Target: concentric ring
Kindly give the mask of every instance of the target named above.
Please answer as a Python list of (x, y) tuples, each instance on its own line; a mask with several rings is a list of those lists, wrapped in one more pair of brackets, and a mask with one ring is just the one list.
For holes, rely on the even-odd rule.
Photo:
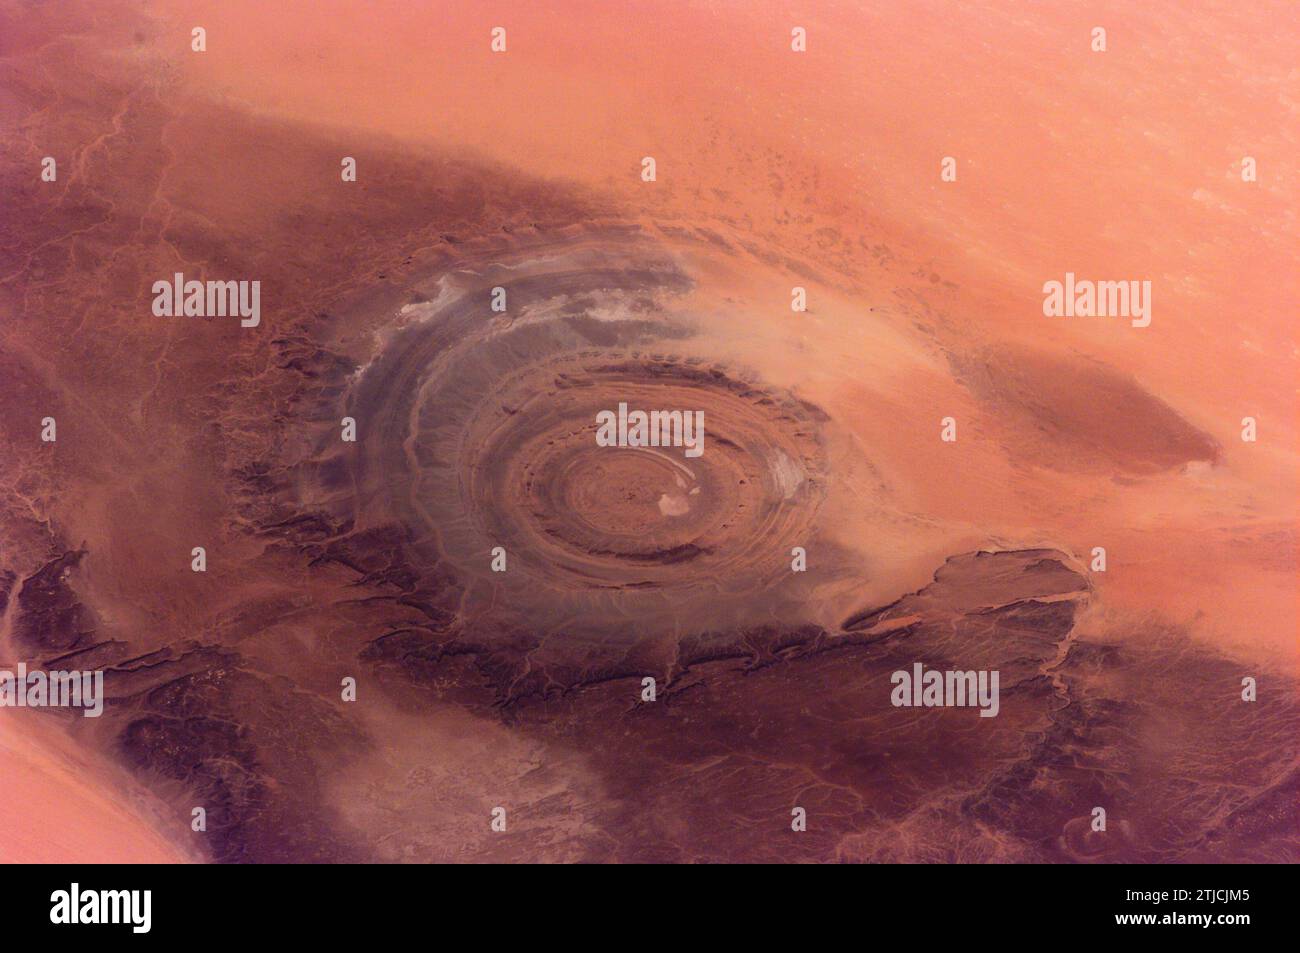
[[(681, 627), (703, 606), (762, 617), (765, 594), (790, 581), (792, 548), (809, 544), (826, 483), (821, 411), (691, 349), (692, 317), (685, 299), (691, 285), (671, 258), (639, 255), (613, 262), (580, 241), (568, 249), (549, 248), (546, 258), (486, 263), (458, 272), (410, 310), (407, 327), (392, 337), (356, 387), (354, 404), (374, 422), (356, 472), (361, 498), (382, 494), (381, 512), (399, 514), (424, 569), (456, 580), (471, 603), (463, 614), (479, 619), (485, 608), (590, 625), (597, 619)], [(676, 413), (704, 423), (697, 455), (686, 446), (604, 446), (597, 440), (598, 414), (616, 412), (623, 409)], [(511, 305), (506, 315), (484, 313), (483, 303), (508, 275)]]

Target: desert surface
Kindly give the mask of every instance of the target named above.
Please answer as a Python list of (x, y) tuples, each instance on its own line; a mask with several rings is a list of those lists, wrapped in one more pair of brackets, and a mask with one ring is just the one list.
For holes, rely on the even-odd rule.
[[(798, 14), (777, 3), (406, 4), (0, 0), (0, 186), (0, 667), (103, 672), (103, 713), (0, 706), (0, 861), (231, 862), (1293, 862), (1300, 858), (1300, 657), (1297, 653), (1297, 182), (1300, 16), (1293, 5), (918, 3), (822, 3)], [(929, 670), (998, 673), (998, 710), (897, 704), (895, 674)], [(1067, 278), (1146, 284), (1145, 315), (1047, 315), (1044, 287)], [(698, 446), (603, 444), (599, 416), (624, 405), (703, 419)], [(259, 313), (159, 314), (157, 282), (258, 282)]]

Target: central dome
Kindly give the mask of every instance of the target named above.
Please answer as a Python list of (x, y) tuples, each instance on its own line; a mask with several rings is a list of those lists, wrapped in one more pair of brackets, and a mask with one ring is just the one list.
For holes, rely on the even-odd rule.
[[(563, 355), (516, 370), (485, 398), (457, 432), (440, 425), (416, 436), (416, 446), (432, 460), (446, 461), (437, 480), (426, 484), (434, 501), (429, 516), (452, 529), (441, 533), (446, 554), (472, 572), (492, 546), (504, 546), (514, 566), (557, 588), (713, 587), (731, 590), (763, 585), (788, 569), (790, 547), (807, 542), (807, 525), (820, 499), (822, 465), (812, 423), (771, 395), (733, 379), (719, 369), (648, 356), (614, 357), (607, 352), (589, 357)], [(678, 447), (638, 448), (601, 446), (597, 440), (597, 415), (620, 404), (651, 409), (679, 409), (702, 414), (706, 434), (700, 457), (689, 457)], [(562, 386), (566, 379), (583, 379), (582, 387)]]
[[(413, 320), (365, 371), (353, 398), (358, 418), (371, 421), (356, 479), (370, 493), (384, 495), (383, 511), (399, 514), (422, 566), (456, 580), (477, 617), (484, 608), (591, 625), (603, 618), (676, 629), (703, 606), (763, 613), (758, 595), (790, 581), (792, 547), (808, 546), (826, 482), (820, 411), (727, 366), (689, 353), (691, 317), (667, 305), (690, 287), (676, 267), (618, 269), (579, 248), (522, 265), (494, 262), (409, 310)], [(600, 439), (601, 419), (628, 408), (678, 422), (652, 447)], [(483, 303), (509, 266), (510, 314), (484, 314)], [(493, 559), (504, 549), (506, 569)]]

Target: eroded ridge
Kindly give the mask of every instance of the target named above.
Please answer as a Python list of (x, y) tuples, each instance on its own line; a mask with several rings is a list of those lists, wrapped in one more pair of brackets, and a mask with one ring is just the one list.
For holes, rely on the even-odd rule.
[[(671, 254), (647, 240), (594, 247), (590, 233), (578, 233), (570, 243), (465, 261), (416, 285), (372, 361), (350, 376), (334, 410), (358, 421), (357, 446), (340, 447), (336, 432), (322, 432), (319, 457), (300, 466), (295, 491), (303, 498), (327, 500), (336, 543), (356, 552), (378, 525), (395, 527), (407, 569), (442, 592), (440, 603), (474, 625), (503, 625), (524, 618), (542, 632), (557, 626), (622, 642), (686, 627), (768, 618), (778, 603), (796, 612), (800, 587), (789, 571), (791, 550), (811, 542), (828, 475), (822, 432), (828, 420), (818, 408), (759, 382), (742, 370), (691, 352), (695, 320), (685, 300), (694, 283)], [(698, 453), (671, 446), (601, 446), (597, 418), (622, 406), (691, 415), (702, 423)], [(493, 289), (508, 287), (510, 305), (503, 314), (490, 311)]]

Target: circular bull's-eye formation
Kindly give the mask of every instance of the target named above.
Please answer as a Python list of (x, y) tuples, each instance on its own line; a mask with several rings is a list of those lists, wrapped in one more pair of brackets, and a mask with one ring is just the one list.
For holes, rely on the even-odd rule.
[[(646, 356), (609, 361), (603, 356), (564, 360), (588, 382), (581, 387), (555, 389), (556, 368), (548, 363), (526, 369), (491, 394), (455, 441), (435, 448), (434, 457), (456, 452), (459, 485), (443, 483), (435, 512), (445, 515), (461, 510), (468, 518), (443, 535), (444, 548), (459, 561), (494, 542), (505, 547), (520, 569), (555, 587), (631, 589), (710, 586), (726, 592), (759, 587), (788, 569), (789, 548), (803, 539), (822, 492), (822, 463), (812, 421), (795, 415), (797, 410), (714, 369)], [(597, 440), (597, 415), (619, 405), (694, 414), (703, 421), (703, 438), (694, 457), (682, 446), (601, 446)]]
[[(753, 597), (789, 580), (792, 547), (807, 546), (826, 482), (820, 410), (751, 381), (723, 364), (679, 353), (690, 334), (661, 304), (682, 289), (680, 275), (600, 268), (585, 272), (551, 257), (548, 267), (563, 270), (562, 291), (531, 307), (517, 295), (515, 315), (493, 316), (467, 303), (484, 292), (475, 286), (446, 296), (391, 341), (358, 390), (383, 435), (361, 470), (368, 492), (384, 493), (407, 524), (408, 535), (440, 572), (450, 572), (479, 606), (512, 607), (528, 616), (637, 618), (642, 625), (657, 615), (678, 616), (703, 600), (762, 608)], [(636, 413), (655, 414), (654, 444), (601, 433), (602, 420)], [(494, 550), (504, 551), (506, 571), (491, 557)]]

